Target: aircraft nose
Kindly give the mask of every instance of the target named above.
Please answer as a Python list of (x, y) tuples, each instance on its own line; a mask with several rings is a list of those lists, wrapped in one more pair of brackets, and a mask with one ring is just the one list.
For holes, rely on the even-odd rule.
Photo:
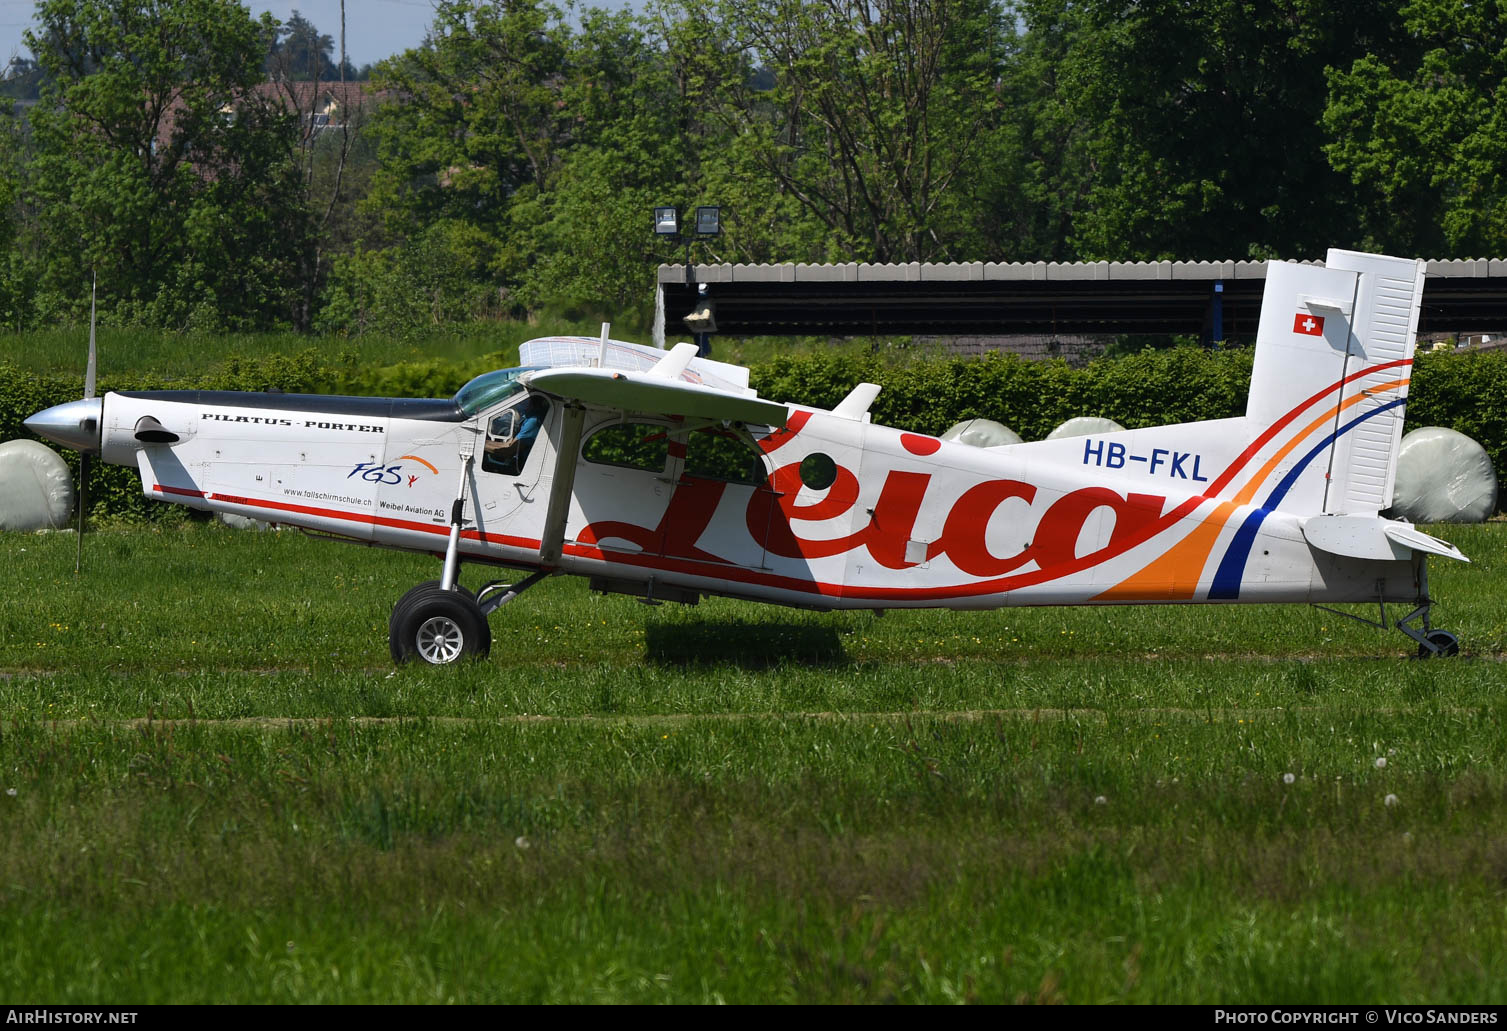
[(54, 406), (35, 414), (22, 422), (25, 428), (35, 434), (67, 447), (83, 452), (99, 452), (101, 443), (102, 399), (97, 397), (77, 400)]

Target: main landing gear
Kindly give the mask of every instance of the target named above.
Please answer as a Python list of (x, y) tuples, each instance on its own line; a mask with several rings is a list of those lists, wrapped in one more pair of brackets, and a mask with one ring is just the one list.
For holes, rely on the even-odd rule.
[(490, 651), (491, 637), (487, 615), (551, 574), (551, 570), (536, 571), (514, 586), (498, 581), (490, 582), (474, 595), (458, 583), (460, 556), (459, 552), (466, 487), (474, 453), (468, 446), (461, 451), (460, 481), (451, 512), (451, 523), (441, 580), (423, 583), (409, 590), (396, 604), (389, 622), (390, 653), (398, 665), (417, 659), (433, 665), (453, 664), (465, 658), (485, 658)]
[(549, 575), (551, 571), (539, 571), (512, 586), (500, 581), (488, 583), (475, 595), (457, 583), (447, 591), (441, 581), (430, 581), (416, 586), (403, 595), (394, 608), (389, 625), (390, 652), (396, 663), (403, 664), (416, 659), (434, 665), (452, 664), (466, 658), (481, 659), (488, 655), (491, 643), (488, 615)]

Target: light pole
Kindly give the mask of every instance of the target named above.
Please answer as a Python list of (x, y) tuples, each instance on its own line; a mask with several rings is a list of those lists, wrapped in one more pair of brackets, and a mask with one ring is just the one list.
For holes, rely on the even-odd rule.
[(699, 305), (685, 321), (695, 335), (699, 354), (705, 357), (709, 352), (709, 337), (716, 329), (713, 304), (706, 291), (706, 284), (696, 284), (692, 256), (692, 246), (695, 241), (713, 238), (721, 234), (720, 206), (696, 206), (693, 224), (688, 231), (682, 231), (679, 208), (672, 206), (655, 206), (654, 211), (654, 231), (656, 236), (673, 244), (685, 243), (686, 285), (697, 285)]

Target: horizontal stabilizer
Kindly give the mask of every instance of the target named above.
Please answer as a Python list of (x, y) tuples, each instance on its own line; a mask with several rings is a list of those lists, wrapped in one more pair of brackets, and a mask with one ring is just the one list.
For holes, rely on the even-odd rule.
[(1379, 518), (1370, 516), (1317, 515), (1302, 520), (1301, 526), (1304, 537), (1312, 547), (1330, 554), (1352, 558), (1392, 561), (1406, 559), (1410, 554), (1406, 547), (1391, 540), (1385, 531), (1385, 522)]
[(1408, 559), (1415, 551), (1468, 562), (1468, 558), (1452, 545), (1417, 530), (1409, 524), (1370, 516), (1330, 515), (1315, 515), (1302, 520), (1301, 527), (1305, 539), (1312, 547), (1331, 554), (1352, 558), (1391, 561)]
[[(604, 409), (696, 418), (720, 419), (781, 428), (786, 424), (788, 409), (785, 405), (761, 399), (749, 392), (741, 393), (654, 375), (656, 370), (636, 372), (589, 368), (557, 368), (527, 373), (520, 379), (529, 388)], [(672, 351), (665, 361), (674, 357), (676, 352)]]

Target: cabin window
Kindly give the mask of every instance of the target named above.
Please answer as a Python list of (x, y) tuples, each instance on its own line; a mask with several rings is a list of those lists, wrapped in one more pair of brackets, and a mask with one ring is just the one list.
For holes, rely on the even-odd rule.
[(719, 429), (704, 429), (691, 433), (688, 438), (684, 469), (685, 476), (756, 486), (765, 481), (765, 471), (761, 456), (732, 431)]
[(802, 483), (811, 490), (824, 490), (833, 485), (837, 477), (837, 469), (835, 461), (827, 454), (816, 452), (805, 457), (800, 464), (799, 473)]
[(665, 425), (633, 422), (626, 422), (608, 426), (591, 436), (581, 451), (586, 461), (597, 464), (617, 466), (653, 472), (664, 472), (668, 457), (668, 429)]

